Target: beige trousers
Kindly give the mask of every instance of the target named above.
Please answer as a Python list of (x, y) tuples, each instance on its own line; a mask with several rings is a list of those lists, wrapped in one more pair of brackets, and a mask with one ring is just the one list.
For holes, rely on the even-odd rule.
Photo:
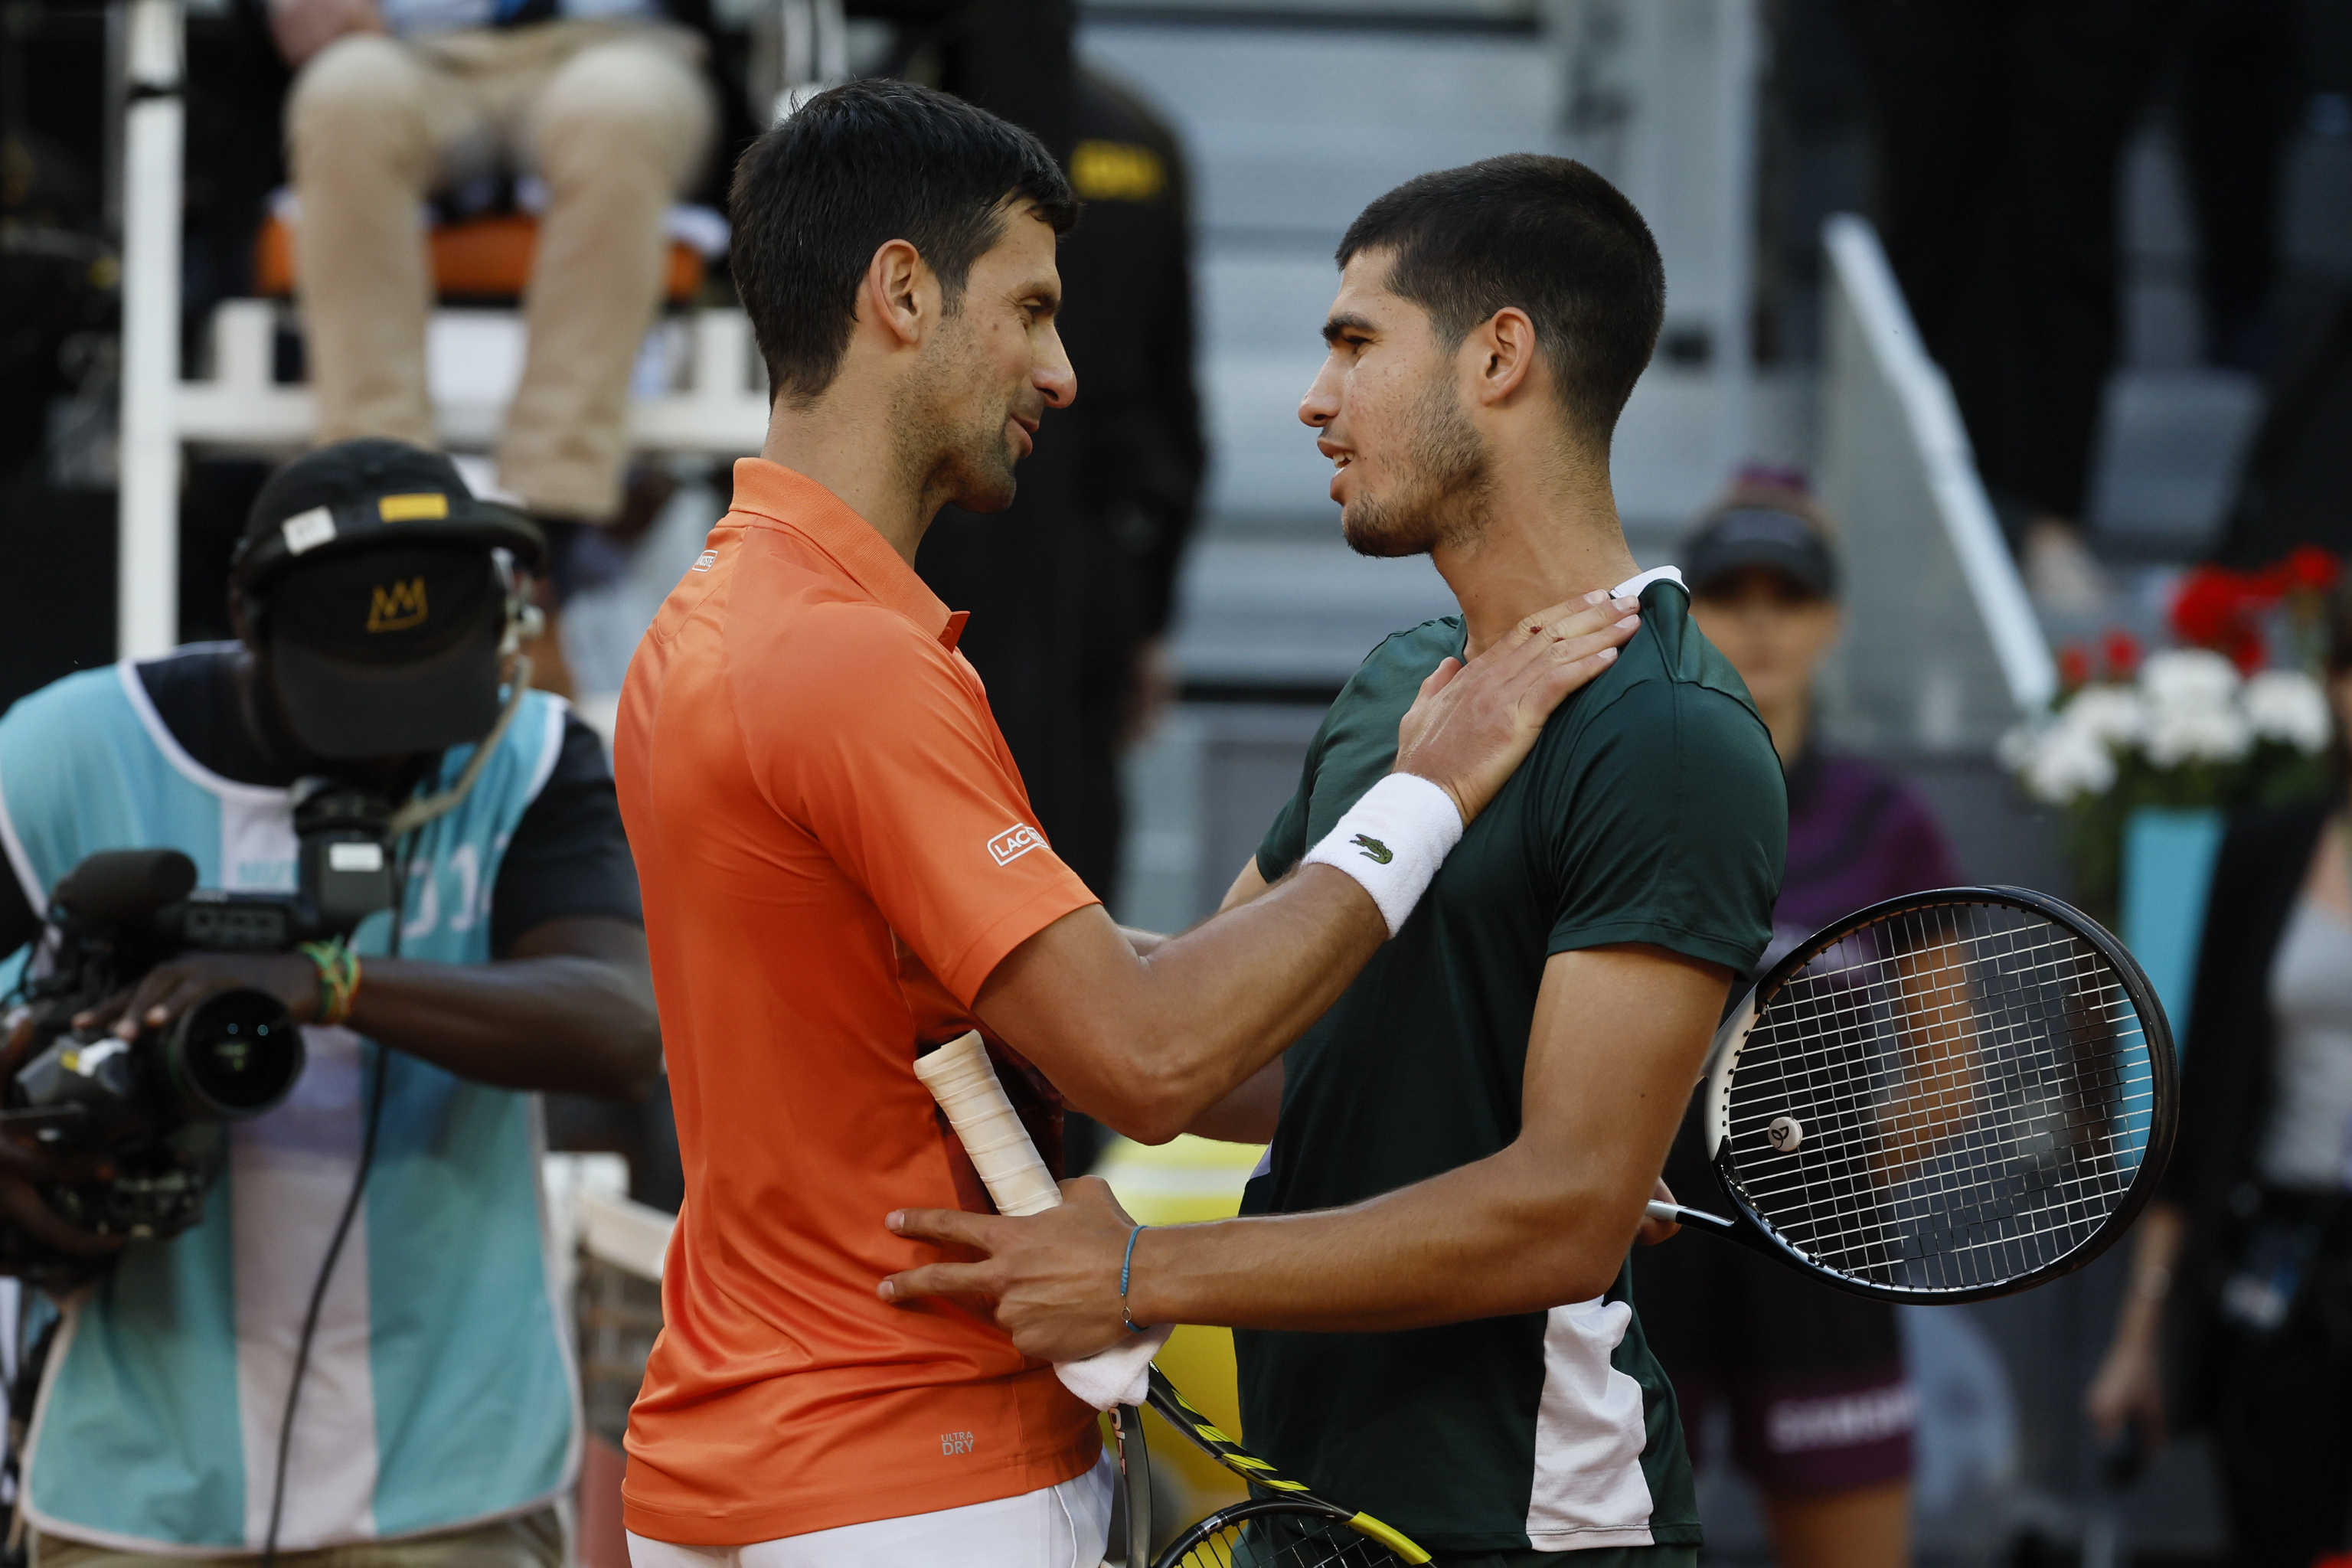
[(417, 207), (434, 188), (503, 169), (538, 175), (549, 191), (524, 305), (528, 339), (524, 368), (496, 454), (501, 483), (539, 512), (600, 521), (617, 510), (625, 450), (628, 378), (659, 303), (667, 247), (662, 226), (667, 205), (698, 171), (713, 129), (698, 37), (667, 26), (567, 19), (503, 30), (470, 29), (405, 41), (372, 34), (345, 36), (313, 57), (296, 79), (288, 112), (289, 152), (300, 213), (296, 240), (302, 316), (321, 442), (371, 435), (434, 446), (424, 352), (432, 287)]
[[(562, 1526), (551, 1507), (527, 1515), (469, 1529), (426, 1536), (279, 1553), (280, 1568), (562, 1568), (565, 1559)], [(119, 1551), (37, 1531), (32, 1536), (31, 1568), (188, 1568), (192, 1560)], [(234, 1562), (236, 1558), (217, 1558), (200, 1561)]]

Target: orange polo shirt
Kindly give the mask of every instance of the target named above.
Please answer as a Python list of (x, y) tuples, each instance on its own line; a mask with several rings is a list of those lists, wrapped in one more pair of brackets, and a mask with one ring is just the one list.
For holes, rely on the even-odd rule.
[(875, 1294), (881, 1278), (942, 1254), (886, 1232), (883, 1216), (897, 1206), (962, 1207), (977, 1179), (912, 1068), (918, 1045), (961, 1034), (978, 988), (1009, 952), (1053, 921), (1097, 900), (1045, 843), (976, 672), (953, 646), (961, 626), (868, 523), (816, 482), (771, 462), (737, 463), (733, 503), (635, 654), (618, 716), (614, 775), (639, 877), (687, 1192), (663, 1278), (664, 1324), (629, 1422), (625, 1521), (640, 1536), (688, 1544), (740, 1544), (1017, 1495), (1083, 1474), (1099, 1449), (1093, 1414), (993, 1327), (952, 1305), (891, 1307)]

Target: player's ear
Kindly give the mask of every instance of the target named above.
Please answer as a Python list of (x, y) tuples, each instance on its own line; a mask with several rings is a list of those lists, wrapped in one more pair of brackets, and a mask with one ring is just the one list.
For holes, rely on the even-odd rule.
[(912, 346), (920, 341), (927, 317), (936, 314), (937, 284), (929, 268), (910, 242), (894, 238), (878, 247), (870, 260), (859, 295), (858, 317), (877, 326), (905, 346)]
[(1465, 346), (1475, 358), (1478, 402), (1486, 405), (1499, 404), (1519, 392), (1536, 373), (1536, 362), (1539, 352), (1533, 322), (1525, 311), (1517, 307), (1505, 307), (1472, 331)]

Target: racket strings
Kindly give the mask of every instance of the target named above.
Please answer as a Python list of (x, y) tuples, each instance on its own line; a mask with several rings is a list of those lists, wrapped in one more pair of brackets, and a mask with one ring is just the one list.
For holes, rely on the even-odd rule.
[[(2095, 1234), (2129, 1190), (2154, 1110), (2155, 1077), (2137, 1016), (2107, 960), (2082, 936), (2033, 912), (2001, 905), (1973, 903), (1908, 911), (1825, 946), (1769, 996), (1731, 1075), (1727, 1111), (1736, 1179), (1751, 1209), (1784, 1239), (1828, 1268), (1870, 1283), (1930, 1291), (1965, 1289), (2021, 1277), (2066, 1255)], [(1801, 1131), (1794, 1149), (1776, 1149), (1769, 1134), (1786, 1118)]]
[[(1939, 1100), (1943, 1102), (1939, 1109), (1948, 1112), (1951, 1108), (1957, 1080), (1965, 1078), (1967, 1074), (1947, 1070), (1922, 1076), (1915, 1073), (1912, 1086), (1916, 1099), (1934, 1108)], [(1942, 993), (1936, 1000), (1941, 1004), (1936, 1010), (1935, 1023), (1945, 1026), (1951, 1025), (1950, 999), (1954, 988), (1948, 984), (1937, 988)], [(1916, 994), (1922, 988), (1915, 977), (1910, 988), (1915, 994), (1907, 999), (1915, 1007), (1927, 999)], [(1994, 1020), (1989, 1032), (1996, 1036), (2011, 1032), (2000, 1026), (2005, 1023), (2015, 1023), (2013, 1019)], [(1817, 1073), (1812, 1080), (1817, 1094), (1822, 1086)], [(1908, 1163), (1908, 1160), (1898, 1155), (1895, 1163)], [(1850, 963), (1837, 967), (1850, 970), (1854, 966)]]
[[(1968, 1074), (1948, 1070), (1938, 1073), (1915, 1075), (1912, 1089), (1918, 1102), (1948, 1120), (1957, 1101), (1968, 1092), (1968, 1086), (1960, 1082)], [(1882, 1163), (1900, 1167), (1917, 1163), (1916, 1150), (1888, 1151), (1882, 1148)], [(1959, 1152), (1963, 1163), (1985, 1163), (1985, 1149), (1970, 1151), (1962, 1144)], [(1882, 1146), (1889, 1142), (1919, 1142), (1916, 1135), (1906, 1140), (1899, 1136), (1894, 1140), (1881, 1139)], [(1994, 1023), (1992, 1033), (2008, 1033), (1999, 1026), (2004, 1020)], [(1937, 1022), (1948, 1025), (1950, 1020), (1948, 1015)], [(1832, 1239), (1817, 1229), (1820, 1239)], [(1813, 1084), (1817, 1093), (1821, 1088), (1817, 1076)], [(1915, 1125), (1922, 1119), (1915, 1114), (1911, 1119)], [(1849, 1226), (1845, 1229), (1851, 1233), (1855, 1227)]]
[(1160, 1560), (1158, 1568), (1403, 1568), (1403, 1561), (1385, 1545), (1353, 1531), (1342, 1521), (1315, 1512), (1268, 1512), (1216, 1525)]

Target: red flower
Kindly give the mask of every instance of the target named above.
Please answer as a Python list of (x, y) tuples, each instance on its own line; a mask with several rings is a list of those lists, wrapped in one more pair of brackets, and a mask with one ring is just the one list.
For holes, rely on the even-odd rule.
[(2136, 674), (2144, 654), (2138, 639), (2124, 627), (2110, 627), (2103, 634), (2101, 649), (2107, 679), (2126, 682)]
[(2263, 607), (2264, 597), (2258, 584), (2244, 575), (2208, 564), (2195, 568), (2183, 576), (2172, 604), (2171, 618), (2174, 629), (2183, 641), (2200, 647), (2219, 647), (2231, 639), (2243, 622), (2252, 620)]
[(2063, 646), (2057, 654), (2061, 683), (2063, 689), (2072, 690), (2089, 683), (2094, 672), (2093, 658), (2088, 647), (2081, 641), (2070, 641)]
[(2290, 553), (2284, 563), (2284, 574), (2293, 588), (2316, 593), (2324, 593), (2333, 587), (2341, 571), (2341, 564), (2332, 553), (2320, 546), (2306, 544), (2298, 547)]

